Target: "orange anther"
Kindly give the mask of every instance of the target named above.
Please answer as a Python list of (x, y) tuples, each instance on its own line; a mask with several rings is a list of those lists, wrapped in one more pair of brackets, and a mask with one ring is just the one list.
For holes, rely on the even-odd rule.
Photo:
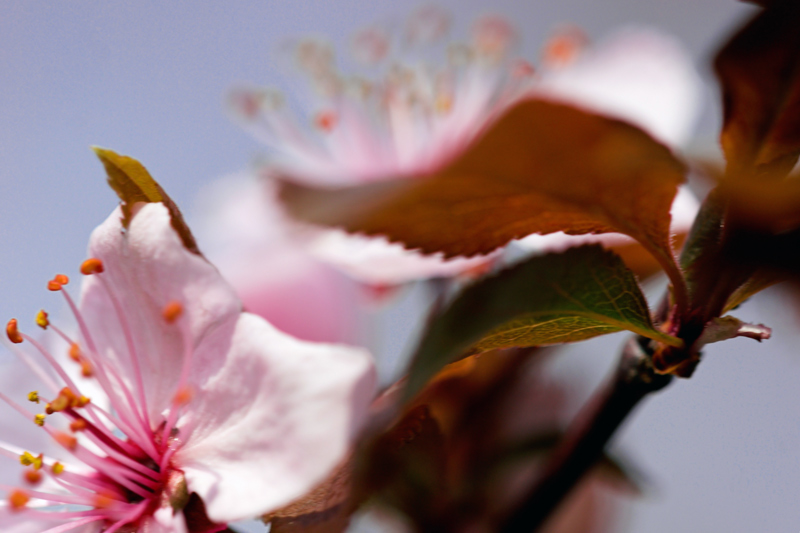
[(50, 280), (52, 281), (49, 281), (47, 286), (48, 290), (53, 291), (59, 291), (62, 289), (62, 285), (56, 281), (54, 280)]
[(32, 485), (38, 484), (42, 479), (42, 474), (38, 470), (32, 469), (27, 469), (24, 473), (23, 477), (26, 482)]
[(106, 509), (112, 506), (115, 501), (115, 499), (109, 495), (100, 493), (95, 495), (94, 500), (94, 507), (100, 509)]
[(80, 272), (85, 275), (95, 274), (104, 272), (104, 267), (102, 261), (96, 258), (90, 258), (83, 262), (80, 268)]
[(191, 387), (186, 386), (179, 389), (176, 393), (173, 398), (173, 403), (179, 406), (188, 404), (192, 400), (194, 393)]
[(81, 372), (83, 377), (88, 378), (93, 376), (93, 367), (91, 363), (85, 359), (81, 359)]
[(333, 112), (328, 111), (324, 112), (321, 112), (317, 114), (314, 121), (316, 126), (321, 130), (325, 132), (329, 132), (333, 130), (337, 123), (337, 115)]
[(67, 449), (74, 452), (77, 448), (78, 444), (77, 438), (73, 436), (66, 433), (60, 432), (54, 432), (53, 435), (54, 439), (62, 446)]
[(76, 343), (71, 343), (68, 354), (71, 359), (76, 362), (81, 362), (81, 353), (79, 345)]
[(182, 305), (176, 301), (170, 301), (164, 308), (162, 313), (164, 318), (166, 322), (171, 324), (175, 322), (182, 313), (183, 309)]
[(85, 419), (79, 418), (70, 423), (70, 430), (73, 432), (77, 432), (84, 431), (87, 427), (87, 423)]
[(20, 343), (24, 341), (21, 335), (18, 330), (17, 319), (11, 318), (7, 324), (7, 328), (6, 329), (9, 340), (13, 343)]
[(69, 282), (69, 278), (65, 275), (61, 274), (57, 274), (54, 278), (53, 281), (55, 281), (61, 285), (67, 285)]
[(74, 405), (75, 408), (80, 408), (84, 407), (91, 402), (91, 399), (85, 396), (80, 396), (76, 401)]
[(46, 329), (49, 325), (48, 314), (44, 310), (40, 310), (37, 314), (35, 321), (37, 325), (43, 329)]
[(56, 399), (51, 402), (46, 408), (54, 412), (59, 412), (74, 407), (76, 407), (79, 399), (77, 395), (72, 390), (65, 386), (59, 393)]
[(12, 511), (19, 511), (25, 508), (30, 500), (30, 498), (27, 493), (21, 490), (15, 490), (9, 494), (8, 498), (9, 506)]

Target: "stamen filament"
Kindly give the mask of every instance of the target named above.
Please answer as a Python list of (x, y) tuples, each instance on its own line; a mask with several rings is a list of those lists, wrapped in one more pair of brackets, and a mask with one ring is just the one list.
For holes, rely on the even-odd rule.
[(132, 335), (131, 330), (116, 296), (111, 289), (104, 276), (98, 273), (95, 276), (104, 288), (111, 301), (124, 335), (133, 367), (136, 387), (140, 402), (139, 406), (142, 410), (142, 414), (147, 426), (150, 427), (147, 405), (139, 358)]
[(90, 523), (96, 521), (106, 518), (102, 516), (93, 516), (81, 519), (46, 530), (41, 533), (65, 533), (76, 528)]
[(27, 366), (41, 380), (44, 385), (54, 393), (56, 393), (60, 388), (45, 370), (42, 366), (37, 363), (27, 352), (18, 348), (13, 344), (10, 348), (14, 355)]

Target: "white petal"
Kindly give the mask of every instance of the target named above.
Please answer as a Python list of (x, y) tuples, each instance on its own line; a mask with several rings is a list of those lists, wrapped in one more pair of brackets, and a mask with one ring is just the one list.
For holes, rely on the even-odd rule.
[(210, 520), (221, 523), (257, 516), (278, 508), (307, 492), (329, 472), (345, 454), (353, 436), (359, 429), (374, 393), (375, 377), (370, 357), (365, 351), (343, 346), (306, 343), (281, 333), (259, 317), (244, 312), (239, 319), (227, 357), (227, 365), (206, 381), (195, 385), (198, 391), (187, 415), (179, 423), (180, 432), (187, 440), (176, 454), (175, 462), (185, 473), (189, 490), (198, 493), (203, 500)]
[(172, 507), (161, 507), (152, 516), (146, 519), (140, 533), (187, 533), (187, 528), (183, 513), (174, 514)]
[(418, 251), (406, 250), (402, 245), (390, 242), (382, 237), (368, 237), (348, 234), (340, 229), (320, 230), (318, 236), (311, 244), (310, 252), (321, 260), (328, 262), (359, 281), (377, 285), (394, 285), (425, 278), (453, 276), (484, 265), (489, 260), (489, 256), (444, 260), (441, 255), (424, 255)]
[[(104, 273), (86, 278), (83, 286), (81, 310), (101, 356), (117, 362), (123, 376), (132, 388), (134, 371), (120, 320), (98, 276), (103, 276), (123, 308), (126, 325), (130, 331), (141, 368), (151, 421), (157, 426), (160, 413), (169, 405), (179, 377), (184, 358), (181, 328), (164, 320), (162, 313), (168, 302), (177, 301), (183, 306), (183, 315), (179, 320), (187, 323), (191, 342), (196, 346), (219, 329), (231, 329), (242, 307), (233, 290), (221, 277), (215, 268), (203, 258), (187, 250), (172, 227), (166, 206), (159, 203), (142, 204), (125, 232), (120, 223), (121, 210), (115, 210), (107, 220), (92, 233), (88, 255), (101, 259), (105, 267)], [(212, 372), (225, 361), (218, 357), (205, 362), (217, 367), (207, 369)]]
[(628, 28), (617, 33), (598, 45), (590, 49), (573, 65), (544, 73), (541, 83), (536, 86), (535, 92), (627, 120), (641, 127), (663, 142), (673, 147), (680, 146), (688, 141), (700, 110), (703, 84), (692, 64), (690, 56), (676, 40), (652, 29)]

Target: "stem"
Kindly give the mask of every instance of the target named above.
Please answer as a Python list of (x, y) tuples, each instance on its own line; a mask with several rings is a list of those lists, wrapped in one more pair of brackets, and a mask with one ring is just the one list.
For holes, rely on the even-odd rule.
[(579, 415), (567, 432), (562, 441), (547, 460), (542, 473), (518, 505), (512, 510), (498, 530), (501, 533), (529, 533), (540, 528), (577, 483), (600, 458), (608, 441), (637, 404), (650, 393), (661, 389), (671, 382), (673, 376), (656, 374), (651, 364), (650, 355), (645, 348), (650, 341), (641, 337), (634, 337), (625, 345), (614, 378)]

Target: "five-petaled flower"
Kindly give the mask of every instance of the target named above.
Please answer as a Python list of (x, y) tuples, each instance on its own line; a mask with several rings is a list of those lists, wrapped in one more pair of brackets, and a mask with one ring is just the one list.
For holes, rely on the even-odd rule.
[(255, 517), (280, 507), (313, 488), (345, 454), (366, 413), (374, 388), (374, 372), (369, 354), (357, 348), (303, 342), (280, 332), (261, 318), (242, 311), (238, 298), (212, 265), (201, 256), (185, 248), (163, 203), (140, 203), (133, 206), (133, 216), (124, 222), (119, 208), (91, 236), (88, 259), (80, 268), (85, 277), (78, 306), (67, 294), (67, 276), (55, 276), (48, 289), (62, 292), (76, 319), (79, 335), (75, 339), (56, 326), (44, 311), (37, 316), (36, 323), (63, 340), (64, 364), (42, 342), (23, 332), (14, 319), (6, 328), (10, 341), (33, 345), (41, 359), (17, 350), (42, 381), (42, 388), (27, 395), (37, 413), (22, 406), (24, 398), (0, 397), (60, 447), (60, 455), (51, 456), (0, 442), (0, 454), (25, 466), (19, 487), (1, 486), (9, 495), (0, 510), (0, 528), (5, 532), (220, 532), (228, 521)]

